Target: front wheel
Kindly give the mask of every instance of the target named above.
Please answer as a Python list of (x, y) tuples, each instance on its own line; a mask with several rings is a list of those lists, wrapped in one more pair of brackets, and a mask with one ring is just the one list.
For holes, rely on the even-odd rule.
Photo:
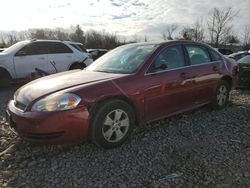
[(217, 87), (216, 92), (215, 92), (213, 100), (211, 104), (214, 109), (221, 109), (225, 107), (228, 103), (229, 99), (230, 87), (227, 81), (223, 80), (222, 80)]
[(130, 105), (123, 101), (119, 100), (112, 100), (102, 104), (98, 107), (97, 111), (94, 115), (90, 130), (91, 138), (92, 142), (101, 147), (108, 149), (113, 148), (119, 146), (124, 143), (129, 136), (133, 128), (135, 121), (135, 117), (133, 111), (133, 110)]

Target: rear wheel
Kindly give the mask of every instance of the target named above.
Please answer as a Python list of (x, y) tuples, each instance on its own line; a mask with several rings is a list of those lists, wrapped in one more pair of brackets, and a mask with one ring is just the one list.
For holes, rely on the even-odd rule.
[(214, 109), (220, 109), (225, 107), (228, 103), (229, 99), (230, 87), (228, 82), (224, 80), (223, 79), (217, 87), (213, 100), (211, 104)]
[(119, 100), (114, 100), (103, 103), (99, 106), (97, 111), (94, 115), (90, 130), (91, 138), (92, 142), (101, 147), (109, 149), (109, 148), (113, 148), (119, 146), (124, 143), (129, 136), (132, 130), (135, 123), (135, 117), (133, 111), (133, 110), (130, 105), (123, 101)]
[(83, 64), (77, 63), (73, 64), (70, 68), (70, 70), (80, 69), (84, 69), (86, 66), (86, 65), (82, 63)]

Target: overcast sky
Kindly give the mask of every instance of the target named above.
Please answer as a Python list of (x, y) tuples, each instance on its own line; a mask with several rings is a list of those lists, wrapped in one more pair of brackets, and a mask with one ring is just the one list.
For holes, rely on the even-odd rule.
[(60, 27), (67, 28), (73, 25), (79, 24), (84, 30), (87, 29), (105, 30), (109, 32), (114, 32), (118, 35), (124, 35), (124, 36), (145, 34), (150, 37), (160, 35), (167, 24), (176, 23), (183, 26), (193, 23), (197, 18), (203, 18), (205, 21), (209, 11), (214, 7), (222, 8), (232, 6), (236, 10), (240, 10), (239, 14), (233, 23), (236, 34), (243, 30), (244, 25), (250, 24), (250, 0), (127, 0), (129, 1), (123, 0), (5, 0), (1, 2), (1, 18), (0, 31), (18, 30), (18, 31), (30, 28), (51, 28)]

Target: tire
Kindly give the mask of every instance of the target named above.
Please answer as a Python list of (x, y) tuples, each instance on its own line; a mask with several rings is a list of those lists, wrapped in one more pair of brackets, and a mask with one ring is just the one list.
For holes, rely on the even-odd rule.
[(70, 70), (81, 69), (81, 70), (85, 68), (87, 66), (84, 64), (76, 63), (78, 64), (73, 64), (70, 68)]
[(109, 149), (117, 147), (123, 144), (127, 140), (130, 135), (135, 123), (135, 117), (134, 112), (131, 106), (125, 102), (121, 100), (112, 100), (103, 103), (97, 107), (96, 113), (93, 114), (93, 119), (91, 123), (90, 131), (91, 141), (98, 146), (107, 149)]
[(225, 107), (226, 106), (227, 106), (229, 99), (230, 87), (228, 82), (224, 80), (221, 80), (221, 81), (217, 87), (216, 91), (214, 95), (213, 100), (211, 104), (212, 108), (215, 109), (221, 109)]
[(12, 81), (10, 77), (6, 75), (2, 75), (4, 76), (0, 76), (0, 88), (9, 87), (10, 86)]

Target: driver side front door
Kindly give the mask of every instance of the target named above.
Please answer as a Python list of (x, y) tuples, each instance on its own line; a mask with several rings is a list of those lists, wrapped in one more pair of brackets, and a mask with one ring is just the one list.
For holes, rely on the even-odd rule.
[(145, 98), (145, 120), (147, 121), (156, 120), (170, 115), (176, 113), (183, 111), (189, 108), (194, 101), (193, 93), (192, 93), (194, 85), (191, 79), (187, 77), (186, 68), (187, 64), (185, 60), (183, 47), (180, 45), (173, 46), (167, 47), (160, 52), (156, 57), (148, 71), (145, 75), (144, 80), (145, 86), (144, 90)]

